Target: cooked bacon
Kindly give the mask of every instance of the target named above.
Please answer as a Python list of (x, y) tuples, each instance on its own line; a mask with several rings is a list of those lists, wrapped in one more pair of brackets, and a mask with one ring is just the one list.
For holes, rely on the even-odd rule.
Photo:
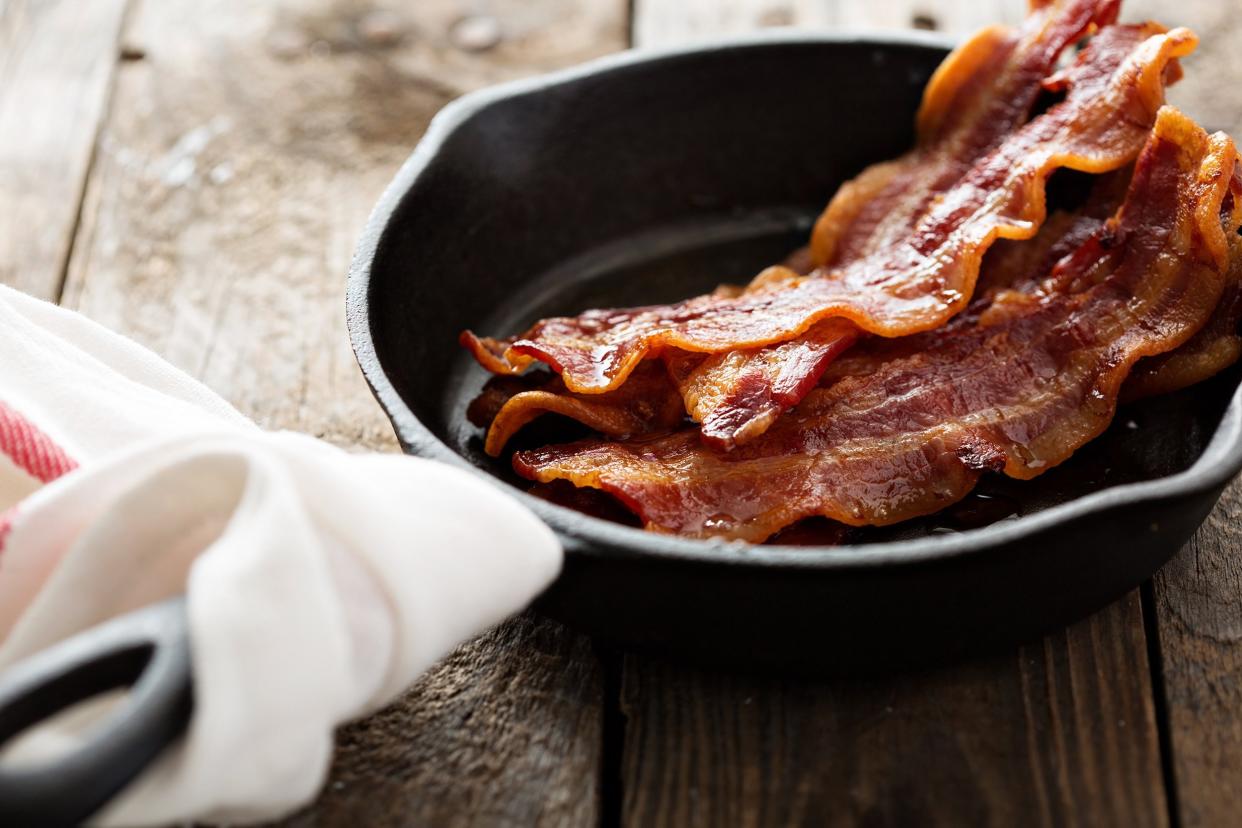
[(763, 433), (781, 414), (800, 401), (817, 383), (828, 364), (855, 343), (860, 334), (858, 327), (846, 320), (833, 317), (817, 323), (801, 337), (763, 349), (734, 351), (706, 358), (701, 354), (678, 350), (666, 351), (664, 359), (691, 419), (699, 423), (702, 439), (718, 448), (729, 450)]
[(624, 310), (590, 311), (578, 317), (543, 320), (504, 351), (505, 361), (516, 368), (536, 357), (559, 371), (570, 391), (597, 394), (618, 387), (649, 352), (669, 348), (714, 353), (787, 341), (826, 317), (847, 318), (872, 333), (895, 336), (938, 327), (964, 307), (970, 296), (983, 252), (996, 238), (1030, 238), (1044, 218), (1044, 184), (1050, 173), (1061, 167), (1099, 173), (1125, 165), (1139, 151), (1162, 99), (1166, 72), (1174, 60), (1194, 48), (1194, 35), (1182, 28), (1165, 34), (1156, 24), (1134, 27), (1104, 28), (1054, 85), (1067, 90), (1066, 99), (1015, 132), (982, 159), (953, 188), (941, 196), (904, 242), (838, 269), (806, 277), (776, 267), (760, 277), (760, 286), (736, 298), (701, 297), (676, 305)]
[(497, 458), (512, 437), (529, 423), (546, 413), (558, 414), (575, 420), (611, 438), (623, 438), (676, 428), (685, 421), (681, 397), (658, 361), (639, 367), (625, 385), (614, 391), (598, 395), (581, 395), (568, 392), (558, 376), (524, 377), (499, 376), (492, 378), (468, 408), (467, 417), (471, 423), (487, 429), (484, 448), (487, 454)]
[(1128, 402), (1181, 390), (1209, 379), (1237, 362), (1242, 356), (1242, 334), (1238, 331), (1242, 321), (1242, 241), (1233, 243), (1232, 264), (1225, 289), (1218, 306), (1206, 325), (1187, 343), (1174, 351), (1144, 360), (1137, 366), (1123, 389), (1122, 400)]
[[(836, 317), (816, 323), (805, 335), (778, 345), (706, 357), (685, 351), (665, 351), (664, 359), (693, 420), (700, 423), (703, 439), (718, 449), (729, 450), (763, 433), (780, 414), (798, 403), (817, 383), (830, 363), (856, 342), (860, 332), (850, 322)], [(1127, 169), (1099, 176), (1085, 203), (1074, 211), (1059, 210), (1051, 214), (1035, 238), (1024, 241), (999, 240), (982, 262), (975, 305), (982, 308), (991, 303), (991, 295), (1001, 289), (1018, 290), (1044, 278), (1052, 266), (1094, 234), (1119, 207), (1133, 172)], [(786, 261), (799, 262), (807, 253), (800, 249)]]
[(1003, 290), (1020, 291), (1052, 289), (1051, 285), (1040, 285), (1062, 260), (1075, 251), (1099, 231), (1121, 206), (1133, 177), (1133, 169), (1129, 167), (1100, 176), (1093, 176), (1089, 191), (1081, 205), (1071, 209), (1059, 209), (1051, 213), (1035, 237), (1028, 240), (1000, 240), (990, 249), (982, 264), (973, 302), (977, 309), (989, 305), (997, 293)]
[[(939, 195), (958, 183), (976, 161), (1027, 120), (1063, 49), (1094, 27), (1114, 23), (1119, 4), (1110, 0), (1063, 0), (1035, 4), (1020, 30), (997, 26), (981, 31), (946, 59), (928, 84), (917, 120), (918, 144), (901, 159), (877, 164), (840, 188), (818, 221), (809, 247), (783, 264), (803, 276), (819, 265), (837, 268), (903, 242)], [(814, 324), (806, 334), (785, 343), (704, 357), (681, 351), (665, 351), (665, 358), (682, 391), (688, 413), (699, 424), (705, 441), (726, 451), (761, 434), (784, 411), (797, 404), (816, 383), (828, 365), (855, 342), (859, 333), (851, 322), (834, 318)]]
[(929, 82), (916, 120), (918, 140), (915, 148), (899, 159), (875, 165), (839, 189), (819, 219), (812, 236), (812, 257), (817, 265), (841, 265), (865, 257), (906, 238), (931, 201), (961, 179), (980, 158), (1028, 120), (1031, 110), (1064, 49), (1094, 28), (1115, 23), (1120, 3), (1109, 0), (1062, 0), (1058, 2), (1036, 2), (1019, 30), (998, 26), (986, 28), (953, 52), (939, 67)]
[[(485, 452), (498, 457), (512, 436), (543, 413), (560, 413), (612, 438), (641, 436), (678, 427), (683, 421), (682, 398), (689, 411), (728, 410), (716, 400), (702, 400), (694, 395), (712, 393), (702, 379), (703, 355), (673, 350), (664, 356), (672, 381), (662, 375), (655, 361), (644, 362), (620, 389), (600, 395), (577, 395), (567, 391), (558, 376), (546, 373), (493, 377), (467, 410), (468, 421), (487, 430)], [(999, 290), (1034, 290), (1055, 264), (1097, 232), (1121, 204), (1131, 172), (1124, 170), (1101, 177), (1085, 204), (1073, 212), (1057, 211), (1051, 215), (1035, 239), (1023, 242), (1002, 241), (990, 252), (983, 265), (975, 304), (983, 310)], [(815, 328), (806, 336), (761, 352), (771, 356), (771, 374), (752, 384), (756, 394), (768, 396), (784, 394), (793, 399), (788, 405), (777, 399), (767, 407), (773, 417), (800, 401), (810, 389), (789, 388), (788, 383), (806, 376), (798, 371), (804, 361), (788, 358), (788, 350), (839, 347), (852, 343), (855, 329), (843, 320), (831, 319), (817, 325), (827, 330), (820, 336)], [(754, 412), (763, 409), (732, 386), (719, 392), (744, 401), (742, 416), (754, 423)], [(724, 285), (716, 290), (719, 295), (740, 295), (745, 286)], [(937, 332), (909, 338), (911, 348)], [(735, 430), (739, 443), (748, 439), (744, 429)], [(1179, 354), (1205, 336), (1206, 330), (1180, 350)], [(807, 254), (805, 247), (790, 257), (794, 260)], [(961, 314), (951, 324), (967, 321), (968, 314)], [(848, 369), (848, 359), (838, 365)]]
[(716, 536), (756, 542), (801, 519), (817, 515), (852, 525), (886, 525), (939, 510), (968, 494), (986, 469), (1026, 480), (1058, 464), (1105, 429), (1113, 417), (1121, 385), (1137, 360), (1177, 349), (1203, 327), (1221, 298), (1229, 265), (1229, 233), (1237, 233), (1237, 153), (1232, 141), (1221, 133), (1210, 137), (1174, 108), (1164, 108), (1139, 159), (1126, 201), (1118, 215), (1061, 264), (1060, 283), (1081, 288), (1008, 301), (1013, 292), (1001, 291), (985, 318), (938, 332), (926, 348), (911, 350), (908, 340), (873, 340), (846, 360), (858, 369), (815, 391), (762, 436), (728, 454), (703, 447), (692, 429), (653, 439), (617, 443), (590, 441), (520, 453), (513, 460), (518, 473), (538, 481), (566, 480), (613, 494), (652, 530), (697, 537)]
[(469, 351), (480, 365), (492, 373), (503, 376), (520, 374), (530, 364), (531, 360), (515, 361), (508, 360), (505, 355), (508, 349), (512, 346), (513, 340), (501, 340), (477, 337), (469, 331), (463, 331), (459, 337), (459, 343)]
[[(1189, 342), (1172, 352), (1141, 361), (1124, 387), (1122, 399), (1127, 402), (1180, 390), (1211, 378), (1242, 358), (1242, 335), (1239, 330), (1242, 325), (1242, 238), (1233, 237), (1230, 246), (1230, 268), (1221, 300), (1209, 321)], [(1242, 199), (1226, 197), (1226, 207), (1231, 209), (1231, 224), (1242, 224)], [(1242, 163), (1234, 168), (1234, 193), (1242, 189)]]

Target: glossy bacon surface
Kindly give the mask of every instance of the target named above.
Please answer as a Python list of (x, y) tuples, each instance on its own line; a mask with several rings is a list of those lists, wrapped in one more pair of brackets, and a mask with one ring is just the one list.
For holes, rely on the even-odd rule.
[[(969, 299), (984, 250), (998, 238), (1030, 238), (1044, 218), (1044, 182), (1060, 166), (1098, 173), (1124, 166), (1139, 151), (1162, 100), (1167, 69), (1196, 44), (1193, 35), (1184, 28), (1166, 33), (1152, 23), (1146, 26), (1105, 28), (1056, 83), (1067, 89), (1067, 99), (1031, 121), (978, 161), (959, 183), (939, 198), (904, 241), (841, 268), (804, 277), (778, 267), (760, 277), (760, 286), (734, 298), (707, 295), (675, 305), (635, 309), (590, 311), (577, 317), (543, 320), (505, 350), (503, 359), (514, 368), (536, 358), (560, 372), (570, 391), (597, 394), (618, 387), (649, 353), (671, 348), (712, 354), (782, 342), (799, 335), (824, 318), (842, 317), (875, 334), (897, 336), (938, 327), (963, 308)], [(477, 348), (492, 354), (497, 350), (484, 343)]]
[[(1131, 401), (1181, 390), (1211, 378), (1242, 358), (1242, 237), (1234, 236), (1230, 241), (1230, 266), (1221, 300), (1207, 324), (1187, 343), (1174, 351), (1142, 361), (1126, 384), (1122, 401)], [(1234, 168), (1233, 197), (1227, 196), (1227, 207), (1231, 207), (1231, 225), (1242, 225), (1242, 199), (1235, 196), (1242, 188), (1242, 162)]]
[(1061, 283), (1076, 289), (1036, 295), (1000, 291), (987, 315), (933, 334), (895, 341), (872, 340), (840, 362), (834, 384), (816, 390), (759, 438), (729, 454), (705, 449), (692, 429), (656, 439), (618, 443), (590, 441), (520, 453), (513, 462), (519, 473), (538, 481), (564, 480), (612, 493), (654, 530), (696, 537), (719, 536), (756, 542), (803, 518), (819, 515), (853, 525), (883, 525), (934, 512), (964, 497), (986, 469), (1028, 479), (1061, 462), (1108, 427), (1122, 384), (1138, 359), (1169, 352), (1192, 338), (1213, 313), (1225, 287), (1231, 233), (1236, 233), (1236, 148), (1223, 134), (1210, 137), (1176, 110), (1165, 108), (1140, 159), (1122, 212), (1062, 263)]
[(640, 367), (620, 389), (600, 395), (579, 395), (567, 391), (559, 377), (494, 377), (469, 407), (467, 417), (473, 424), (487, 429), (484, 447), (486, 453), (494, 457), (499, 456), (510, 439), (524, 427), (542, 415), (550, 413), (568, 417), (612, 438), (623, 438), (676, 428), (684, 422), (682, 399), (659, 362), (651, 362)]
[(871, 255), (887, 245), (902, 240), (928, 208), (930, 201), (962, 178), (976, 161), (1029, 119), (1031, 110), (1064, 49), (1094, 28), (1117, 22), (1118, 0), (1062, 0), (1035, 3), (1020, 29), (996, 26), (984, 29), (953, 52), (936, 71), (925, 90), (917, 121), (917, 146), (897, 160), (876, 164), (839, 189), (817, 222), (812, 238), (812, 259), (816, 265), (839, 265)]
[(1208, 323), (1187, 343), (1174, 351), (1142, 361), (1127, 382), (1121, 399), (1127, 402), (1178, 391), (1207, 380), (1236, 363), (1242, 356), (1242, 334), (1238, 331), (1242, 321), (1242, 239), (1233, 244), (1232, 265), (1222, 298)]
[[(859, 339), (860, 332), (847, 320), (832, 317), (818, 323), (802, 336), (774, 346), (709, 356), (674, 350), (663, 355), (692, 419), (699, 423), (704, 441), (718, 449), (731, 450), (764, 432), (779, 415), (798, 403), (820, 380), (828, 366)], [(1051, 213), (1035, 238), (1021, 241), (1002, 240), (992, 247), (981, 266), (975, 305), (987, 306), (990, 294), (1001, 288), (1014, 289), (1043, 279), (1058, 260), (1082, 244), (1115, 212), (1125, 194), (1132, 171), (1124, 169), (1098, 177), (1085, 202), (1078, 209)]]
[(699, 423), (702, 439), (717, 448), (729, 450), (760, 435), (784, 412), (799, 402), (816, 385), (828, 364), (855, 343), (860, 335), (859, 329), (846, 319), (830, 318), (817, 323), (800, 337), (764, 349), (734, 351), (705, 358), (702, 354), (678, 350), (666, 352), (665, 361), (691, 419)]

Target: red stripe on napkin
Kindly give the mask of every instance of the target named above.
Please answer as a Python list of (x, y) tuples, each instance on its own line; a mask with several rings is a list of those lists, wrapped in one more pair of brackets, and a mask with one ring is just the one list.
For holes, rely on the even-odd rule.
[(78, 465), (61, 447), (30, 421), (4, 403), (0, 401), (0, 452), (6, 455), (21, 469), (42, 482), (47, 483), (75, 469)]
[(17, 515), (17, 511), (16, 507), (11, 507), (0, 514), (0, 552), (3, 551), (7, 538), (12, 528), (13, 523)]

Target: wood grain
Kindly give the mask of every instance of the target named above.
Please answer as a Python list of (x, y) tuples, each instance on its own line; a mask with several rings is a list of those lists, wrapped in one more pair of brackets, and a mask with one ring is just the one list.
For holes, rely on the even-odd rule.
[[(622, 780), (625, 825), (1048, 825), (1165, 825), (1169, 817), (1140, 599), (1137, 592), (1068, 630), (1003, 656), (925, 674), (864, 682), (807, 683), (707, 674), (641, 658), (626, 661), (622, 710), (627, 717)], [(1025, 6), (1023, 2), (959, 3), (748, 2), (668, 4), (638, 0), (635, 38), (644, 45), (665, 45), (767, 25), (906, 27), (913, 23), (959, 34), (992, 22), (1018, 20)]]
[(635, 0), (633, 27), (635, 45), (647, 47), (670, 46), (728, 35), (737, 35), (761, 28), (795, 26), (802, 29), (852, 28), (857, 29), (906, 29), (917, 27), (953, 34), (964, 34), (996, 22), (1014, 22), (1020, 19), (1026, 7), (1025, 0), (867, 0), (688, 0), (672, 3), (662, 0)]
[(600, 819), (597, 786), (600, 729), (600, 674), (589, 646), (581, 636), (526, 615), (467, 645), (385, 711), (343, 729), (339, 739), (332, 778), (316, 806), (288, 821), (288, 826), (513, 825), (531, 826), (596, 825)]
[(43, 298), (55, 299), (59, 292), (91, 154), (105, 108), (118, 53), (118, 40), (127, 0), (92, 0), (88, 4), (69, 0), (8, 0), (0, 3), (0, 205), (0, 282)]
[[(65, 303), (139, 340), (203, 380), (267, 426), (303, 430), (351, 447), (394, 449), (391, 431), (360, 377), (343, 328), (343, 282), (353, 244), (371, 206), (439, 107), (463, 89), (621, 47), (624, 42), (624, 2), (551, 2), (531, 10), (517, 0), (487, 4), (493, 24), (473, 22), (470, 37), (452, 33), (480, 4), (431, 0), (415, 4), (309, 0), (269, 4), (235, 0), (162, 0), (141, 4), (125, 35), (126, 48), (143, 59), (124, 62), (117, 75), (114, 102), (90, 179), (65, 293)], [(393, 707), (341, 733), (340, 752), (321, 804), (296, 818), (299, 824), (591, 824), (596, 821), (601, 705), (599, 666), (584, 640), (549, 622), (524, 617), (463, 647)]]
[(1242, 564), (1236, 555), (1242, 546), (1242, 483), (1232, 485), (1214, 512), (1181, 554), (1158, 574), (1154, 586), (1169, 734), (1179, 814), (1183, 826), (1212, 826), (1234, 824), (1242, 807), (1242, 661)]
[(704, 673), (637, 658), (627, 662), (622, 700), (627, 720), (624, 765), (624, 824), (633, 826), (932, 825), (1166, 825), (1167, 814), (1138, 597), (1134, 594), (1094, 617), (1018, 652), (919, 675), (855, 682), (784, 681)]

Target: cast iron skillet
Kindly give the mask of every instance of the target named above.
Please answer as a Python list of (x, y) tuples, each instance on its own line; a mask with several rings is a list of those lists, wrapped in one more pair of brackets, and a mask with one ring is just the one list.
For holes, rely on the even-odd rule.
[[(465, 96), (442, 111), (379, 202), (356, 251), (347, 288), (348, 324), (357, 359), (407, 452), (471, 467), (513, 491), (555, 529), (566, 547), (565, 571), (538, 603), (546, 613), (618, 644), (723, 664), (803, 671), (853, 672), (919, 663), (1028, 638), (1088, 614), (1143, 582), (1186, 541), (1242, 466), (1242, 432), (1236, 371), (1183, 393), (1121, 410), (1110, 433), (1034, 483), (988, 480), (977, 497), (947, 516), (884, 532), (861, 533), (852, 544), (831, 548), (752, 546), (671, 538), (593, 518), (525, 494), (506, 462), (488, 459), (463, 410), (487, 377), (456, 344), (460, 329), (508, 335), (539, 317), (585, 309), (672, 301), (749, 277), (806, 241), (810, 222), (840, 183), (870, 163), (907, 150), (922, 88), (948, 49), (945, 40), (918, 34), (875, 37), (799, 34), (731, 42), (685, 51), (614, 56), (562, 73)], [(1013, 512), (1021, 516), (969, 529)]]
[[(1145, 580), (1186, 541), (1242, 466), (1242, 417), (1237, 370), (1183, 393), (1122, 409), (1109, 433), (1034, 483), (986, 481), (982, 494), (945, 517), (861, 535), (841, 547), (752, 546), (671, 539), (583, 515), (525, 494), (505, 463), (488, 459), (463, 410), (487, 377), (455, 344), (461, 328), (507, 334), (542, 316), (601, 306), (673, 301), (752, 274), (804, 242), (812, 218), (839, 184), (868, 164), (906, 150), (922, 87), (949, 47), (941, 38), (909, 34), (879, 38), (828, 35), (754, 38), (685, 51), (614, 56), (570, 71), (468, 95), (444, 109), (376, 207), (355, 255), (346, 291), (349, 331), (360, 364), (407, 452), (467, 466), (509, 487), (557, 531), (567, 551), (563, 574), (538, 602), (543, 611), (614, 643), (706, 662), (798, 672), (850, 673), (917, 665), (1038, 635), (1097, 609)], [(131, 697), (82, 750), (33, 769), (0, 767), (0, 824), (75, 824), (97, 810), (182, 733), (190, 715), (192, 679), (184, 603), (178, 600), (136, 612), (63, 643), (0, 676), (0, 745), (67, 706), (111, 688), (132, 685)], [(1022, 516), (969, 528), (1014, 511)]]

